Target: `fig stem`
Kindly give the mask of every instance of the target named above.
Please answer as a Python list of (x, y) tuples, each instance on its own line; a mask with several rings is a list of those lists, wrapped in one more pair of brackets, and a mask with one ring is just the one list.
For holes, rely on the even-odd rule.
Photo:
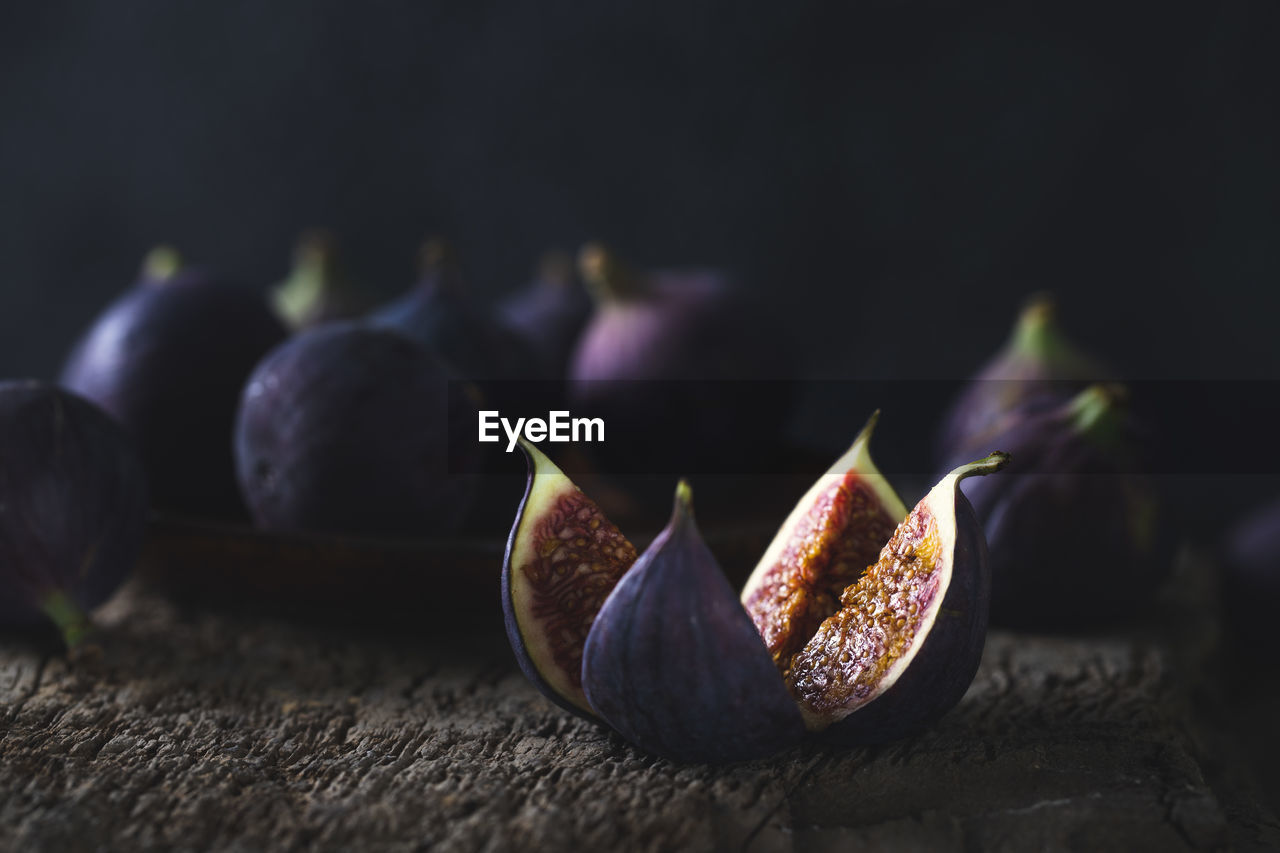
[(172, 279), (176, 274), (182, 265), (181, 255), (174, 247), (166, 245), (162, 245), (154, 248), (148, 252), (144, 258), (142, 266), (142, 277), (148, 282), (155, 285), (163, 284)]
[(69, 650), (74, 650), (89, 636), (92, 626), (83, 610), (61, 590), (50, 593), (41, 603), (41, 609), (53, 622), (61, 634), (65, 644)]
[(594, 242), (584, 245), (579, 254), (579, 272), (590, 293), (597, 303), (603, 304), (638, 296), (643, 293), (643, 287), (637, 277), (603, 244)]
[(677, 517), (693, 520), (692, 494), (692, 490), (690, 485), (687, 480), (682, 478), (676, 486), (674, 512)]
[(331, 235), (323, 231), (314, 231), (303, 234), (295, 248), (292, 268), (287, 278), (273, 291), (272, 298), (278, 313), (296, 329), (302, 326), (308, 313), (323, 298), (325, 293), (338, 287), (336, 244)]
[(956, 481), (975, 475), (984, 475), (995, 472), (1003, 468), (1011, 461), (1012, 457), (1009, 453), (1001, 451), (995, 451), (980, 459), (960, 466), (952, 471), (949, 476), (955, 477)]
[(1106, 440), (1116, 436), (1120, 428), (1124, 405), (1127, 400), (1127, 390), (1122, 385), (1113, 384), (1096, 384), (1088, 387), (1071, 400), (1069, 408), (1072, 425), (1076, 432), (1083, 435), (1089, 435)]

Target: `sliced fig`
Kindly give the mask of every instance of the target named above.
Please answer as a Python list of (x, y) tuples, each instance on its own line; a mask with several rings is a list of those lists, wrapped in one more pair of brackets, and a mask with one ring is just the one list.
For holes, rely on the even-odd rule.
[(535, 446), (520, 441), (529, 463), (528, 484), (507, 544), (503, 573), (502, 590), (506, 629), (521, 668), (536, 687), (556, 703), (577, 714), (591, 717), (593, 713), (582, 688), (582, 650), (598, 611), (624, 572), (637, 560), (637, 550), (572, 481)]
[(791, 657), (802, 649), (821, 623), (839, 609), (841, 593), (871, 565), (908, 510), (873, 462), (869, 452), (869, 442), (880, 414), (875, 412), (850, 447), (807, 492), (783, 524), (743, 588), (742, 601), (780, 671), (788, 673)]
[(802, 650), (792, 657), (785, 679), (809, 727), (841, 742), (866, 743), (892, 739), (922, 728), (958, 703), (976, 673), (985, 640), (990, 589), (990, 574), (982, 528), (957, 484), (966, 477), (994, 472), (1008, 463), (1009, 455), (998, 452), (953, 470), (924, 497), (898, 527), (861, 579), (841, 594), (839, 611), (824, 621)]
[(598, 714), (628, 740), (647, 751), (675, 760), (716, 763), (761, 758), (798, 743), (805, 733), (803, 720), (772, 663), (770, 655), (734, 591), (699, 534), (693, 517), (690, 486), (681, 480), (671, 521), (611, 591), (589, 632), (583, 658), (583, 684), (587, 698)]

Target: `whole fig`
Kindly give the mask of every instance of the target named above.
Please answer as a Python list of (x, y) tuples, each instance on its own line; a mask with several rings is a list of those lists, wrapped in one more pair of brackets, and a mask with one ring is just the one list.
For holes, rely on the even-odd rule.
[(1108, 379), (1109, 371), (1081, 352), (1062, 335), (1054, 319), (1055, 307), (1051, 299), (1043, 294), (1032, 298), (1021, 312), (1010, 339), (964, 388), (945, 415), (938, 439), (938, 454), (942, 462), (972, 455), (977, 447), (992, 446), (993, 432), (1002, 416), (1015, 409), (1032, 407), (1047, 408), (1058, 404), (1090, 383)]
[(255, 522), (267, 529), (326, 532), (415, 538), (455, 528), (465, 515), (476, 486), (475, 408), (446, 366), (424, 348), (396, 332), (337, 321), (298, 334), (269, 353), (256, 368), (245, 386), (236, 421), (235, 438), (236, 473)]
[(678, 761), (727, 762), (764, 757), (799, 743), (805, 732), (804, 723), (755, 627), (698, 531), (693, 518), (690, 487), (683, 480), (677, 488), (673, 519), (616, 584), (597, 615), (586, 640), (582, 666), (582, 684), (591, 707), (626, 739), (650, 752)]
[(149, 255), (140, 280), (101, 313), (75, 347), (63, 368), (59, 383), (93, 401), (123, 425), (134, 438), (148, 472), (153, 500), (159, 509), (238, 518), (244, 514), (235, 480), (231, 446), (233, 421), (241, 387), (256, 361), (287, 334), (262, 298), (195, 269), (182, 268), (174, 251), (160, 248)]
[(342, 264), (335, 238), (328, 231), (316, 230), (303, 233), (294, 249), (292, 268), (286, 278), (273, 289), (271, 296), (276, 313), (291, 330), (297, 331), (325, 322), (354, 318), (366, 312), (370, 306), (369, 301), (348, 276)]
[(523, 337), (539, 356), (540, 374), (548, 380), (561, 380), (567, 375), (570, 361), (579, 338), (591, 314), (591, 300), (575, 273), (571, 257), (563, 253), (552, 252), (542, 259), (536, 278), (530, 284), (501, 302), (498, 309), (499, 321)]
[(1142, 471), (1134, 446), (1134, 427), (1128, 415), (1125, 391), (1117, 385), (1093, 385), (1056, 407), (1011, 411), (995, 424), (992, 441), (1009, 449), (1015, 460), (1002, 477), (968, 482), (964, 490), (984, 526), (993, 572), (992, 620), (1001, 625), (1039, 630), (1067, 630), (1113, 623), (1133, 616), (1152, 600), (1155, 588), (1171, 567), (1167, 537), (1159, 535), (1160, 508), (1153, 483)]
[(110, 596), (133, 567), (139, 553), (148, 515), (147, 476), (132, 441), (108, 415), (78, 395), (34, 381), (0, 381), (0, 627), (20, 627), (51, 618), (70, 649), (82, 641), (89, 626), (87, 613)]

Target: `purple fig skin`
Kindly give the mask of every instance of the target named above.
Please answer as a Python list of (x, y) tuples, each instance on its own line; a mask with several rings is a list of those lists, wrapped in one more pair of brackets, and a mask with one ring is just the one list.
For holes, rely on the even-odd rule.
[(1226, 538), (1224, 560), (1223, 594), (1228, 630), (1243, 642), (1243, 646), (1252, 654), (1274, 660), (1274, 653), (1280, 646), (1272, 626), (1275, 611), (1280, 602), (1280, 499), (1251, 514), (1229, 531)]
[(97, 404), (126, 428), (134, 438), (149, 475), (153, 500), (159, 509), (227, 518), (243, 518), (245, 513), (234, 478), (231, 441), (235, 411), (242, 385), (257, 361), (287, 333), (259, 295), (228, 284), (199, 270), (180, 269), (164, 274), (145, 273), (140, 281), (103, 311), (74, 348), (61, 373), (60, 384)]
[(956, 538), (953, 554), (953, 579), (929, 634), (907, 670), (882, 695), (822, 732), (823, 740), (848, 745), (867, 745), (891, 741), (922, 731), (958, 704), (972, 683), (981, 661), (987, 632), (991, 583), (991, 571), (985, 538), (975, 512), (963, 493), (957, 493), (955, 503)]
[(140, 551), (149, 509), (146, 472), (132, 441), (112, 419), (92, 403), (72, 393), (35, 381), (0, 381), (0, 537), (0, 627), (25, 627), (53, 618), (70, 648), (77, 645), (87, 627), (86, 613), (109, 598), (131, 570)]
[[(984, 526), (993, 575), (991, 619), (995, 625), (1035, 630), (1076, 630), (1121, 622), (1139, 613), (1154, 597), (1155, 589), (1171, 568), (1172, 550), (1159, 528), (1159, 509), (1154, 486), (1147, 477), (1135, 471), (1126, 441), (1129, 425), (1120, 404), (1104, 386), (1092, 386), (1065, 404), (1048, 410), (1014, 411), (1005, 417), (992, 442), (1009, 450), (1014, 460), (1000, 478), (967, 479), (961, 486)], [(1079, 420), (1079, 402), (1092, 399), (1111, 422), (1083, 428)]]
[(590, 703), (599, 715), (629, 741), (644, 750), (675, 761), (721, 763), (763, 758), (799, 743), (805, 732), (803, 720), (753, 623), (698, 532), (689, 507), (688, 486), (681, 484), (672, 521), (616, 585), (601, 609), (588, 636), (583, 659), (583, 688)]
[(497, 312), (498, 321), (522, 337), (539, 356), (540, 374), (544, 379), (561, 380), (566, 376), (578, 340), (590, 317), (592, 310), (591, 299), (575, 275), (569, 257), (556, 254), (544, 259), (538, 277), (524, 288), (501, 302)]
[(1016, 408), (1026, 411), (1050, 409), (1062, 403), (1091, 383), (1108, 379), (1110, 372), (1079, 351), (1062, 336), (1054, 322), (1054, 305), (1046, 295), (1040, 295), (1030, 300), (1021, 313), (1010, 340), (975, 376), (960, 393), (944, 417), (937, 442), (937, 458), (943, 462), (972, 456), (983, 447), (998, 445), (995, 432), (1001, 419)]
[(428, 351), (400, 334), (352, 323), (332, 323), (299, 334), (266, 355), (246, 384), (237, 417), (235, 437), (236, 473), (256, 524), (269, 529), (415, 538), (455, 528), (466, 513), (476, 488), (477, 445), (464, 430), (474, 430), (476, 411), (445, 366)]

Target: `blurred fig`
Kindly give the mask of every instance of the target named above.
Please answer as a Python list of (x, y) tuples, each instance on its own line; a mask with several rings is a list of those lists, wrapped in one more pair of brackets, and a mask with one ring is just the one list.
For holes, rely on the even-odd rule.
[(591, 314), (591, 300), (575, 273), (571, 256), (561, 252), (550, 252), (543, 258), (534, 281), (499, 304), (498, 320), (522, 336), (538, 354), (543, 376), (548, 379), (561, 380), (567, 375), (570, 361), (579, 338)]
[(1280, 649), (1280, 642), (1270, 630), (1270, 619), (1280, 601), (1280, 500), (1254, 511), (1228, 532), (1225, 550), (1223, 593), (1228, 629), (1245, 643), (1241, 644), (1255, 655), (1274, 661), (1273, 652)]
[(271, 295), (276, 313), (291, 330), (297, 331), (325, 322), (352, 318), (362, 315), (371, 307), (370, 301), (350, 279), (342, 265), (336, 241), (330, 232), (317, 230), (304, 233), (295, 247), (292, 268), (287, 278), (275, 287)]
[(225, 283), (199, 270), (181, 267), (175, 252), (158, 248), (148, 256), (139, 282), (105, 309), (77, 344), (63, 369), (59, 383), (98, 404), (133, 435), (149, 475), (153, 502), (161, 509), (229, 517), (244, 516), (235, 481), (231, 447), (233, 420), (240, 389), (257, 360), (287, 334), (260, 296)]
[(1152, 600), (1155, 588), (1170, 570), (1171, 552), (1166, 537), (1159, 536), (1159, 506), (1152, 481), (1142, 471), (1134, 446), (1135, 429), (1129, 417), (1124, 389), (1118, 385), (1093, 385), (1056, 407), (1012, 411), (996, 422), (991, 441), (1011, 452), (1014, 460), (1002, 477), (966, 482), (964, 489), (985, 529), (993, 573), (992, 619), (995, 624), (1037, 630), (1068, 630), (1122, 621), (1133, 616)]
[[(713, 466), (738, 466), (778, 445), (792, 405), (793, 389), (788, 380), (792, 358), (779, 330), (763, 322), (764, 315), (745, 298), (729, 274), (713, 269), (666, 270), (643, 274), (631, 272), (607, 249), (594, 243), (583, 248), (579, 259), (582, 276), (597, 306), (571, 361), (569, 395), (575, 410), (620, 426), (628, 436), (622, 460), (634, 471), (706, 470)], [(737, 467), (730, 473), (748, 473)], [(599, 449), (608, 454), (611, 444)]]
[(148, 513), (146, 473), (130, 438), (108, 415), (78, 395), (35, 381), (0, 381), (0, 627), (22, 627), (47, 619), (54, 621), (69, 649), (81, 643), (89, 627), (87, 613), (110, 596), (133, 567), (140, 549)]
[(969, 456), (979, 447), (992, 446), (992, 431), (1003, 416), (1014, 409), (1032, 407), (1049, 408), (1058, 404), (1090, 383), (1109, 379), (1109, 372), (1088, 356), (1082, 353), (1064, 337), (1056, 325), (1054, 304), (1047, 295), (1041, 294), (1032, 298), (1021, 312), (1010, 339), (962, 390), (944, 418), (938, 441), (939, 458), (944, 461)]
[(583, 716), (594, 715), (582, 689), (582, 651), (597, 612), (620, 577), (636, 561), (636, 549), (571, 480), (534, 445), (521, 441), (529, 466), (526, 491), (508, 540), (502, 575), (502, 595), (507, 634), (522, 670), (541, 692), (566, 709)]
[(586, 641), (582, 666), (582, 684), (591, 707), (625, 738), (645, 750), (674, 760), (719, 763), (766, 757), (801, 741), (805, 725), (753, 623), (697, 530), (693, 517), (690, 486), (680, 481), (671, 522), (620, 579), (597, 614)]
[(443, 363), (424, 348), (395, 332), (340, 321), (302, 332), (270, 352), (254, 370), (244, 389), (235, 428), (236, 474), (255, 522), (266, 528), (416, 538), (455, 528), (466, 513), (476, 485), (475, 407)]

